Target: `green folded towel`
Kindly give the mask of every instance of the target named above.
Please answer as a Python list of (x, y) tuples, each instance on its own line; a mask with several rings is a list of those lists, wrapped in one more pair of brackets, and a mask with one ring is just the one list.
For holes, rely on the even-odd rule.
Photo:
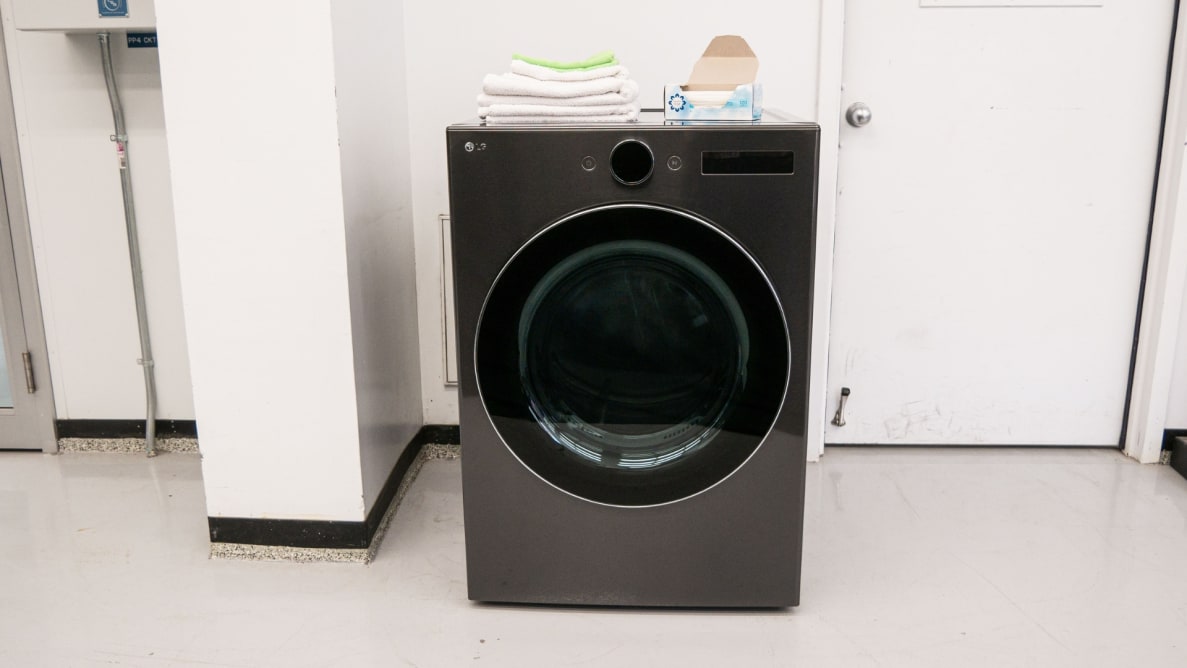
[(580, 61), (570, 62), (561, 62), (531, 57), (520, 54), (513, 54), (513, 58), (535, 65), (559, 71), (582, 70), (590, 70), (619, 64), (612, 51), (604, 51)]

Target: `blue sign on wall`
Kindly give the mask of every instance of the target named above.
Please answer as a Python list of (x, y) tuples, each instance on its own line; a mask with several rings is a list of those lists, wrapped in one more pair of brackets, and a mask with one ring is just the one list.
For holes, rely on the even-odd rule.
[(127, 35), (127, 48), (157, 48), (158, 44), (156, 32), (129, 32)]
[(112, 17), (122, 18), (128, 16), (128, 0), (98, 0), (99, 17), (103, 18)]

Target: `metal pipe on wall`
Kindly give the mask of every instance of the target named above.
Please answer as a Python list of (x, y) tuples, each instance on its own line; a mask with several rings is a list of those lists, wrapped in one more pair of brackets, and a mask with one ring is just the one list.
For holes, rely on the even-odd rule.
[(110, 139), (116, 143), (119, 164), (127, 235), (141, 351), (140, 363), (144, 372), (146, 400), (146, 452), (148, 456), (155, 456), (156, 398), (154, 364), (151, 348), (140, 250), (128, 156), (128, 140), (124, 123), (123, 112), (115, 80), (110, 45), (110, 33), (98, 33), (105, 79), (116, 133)]

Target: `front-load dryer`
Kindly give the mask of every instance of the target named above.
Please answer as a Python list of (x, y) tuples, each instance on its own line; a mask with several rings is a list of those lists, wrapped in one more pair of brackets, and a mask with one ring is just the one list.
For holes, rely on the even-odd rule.
[(640, 606), (785, 607), (799, 602), (819, 127), (772, 115), (754, 123), (665, 123), (658, 113), (644, 113), (639, 123), (492, 126), (476, 123), (453, 125), (447, 131), (459, 374), (464, 517), (469, 597), (480, 601)]

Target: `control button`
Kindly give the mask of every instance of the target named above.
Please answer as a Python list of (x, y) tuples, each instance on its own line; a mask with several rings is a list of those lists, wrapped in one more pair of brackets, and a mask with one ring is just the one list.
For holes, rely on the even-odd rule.
[(679, 170), (683, 166), (683, 162), (681, 158), (677, 155), (673, 155), (668, 158), (667, 165), (670, 170), (675, 171)]
[(597, 166), (597, 162), (594, 157), (590, 156), (586, 156), (582, 159), (581, 164), (582, 168), (587, 171), (593, 171)]

